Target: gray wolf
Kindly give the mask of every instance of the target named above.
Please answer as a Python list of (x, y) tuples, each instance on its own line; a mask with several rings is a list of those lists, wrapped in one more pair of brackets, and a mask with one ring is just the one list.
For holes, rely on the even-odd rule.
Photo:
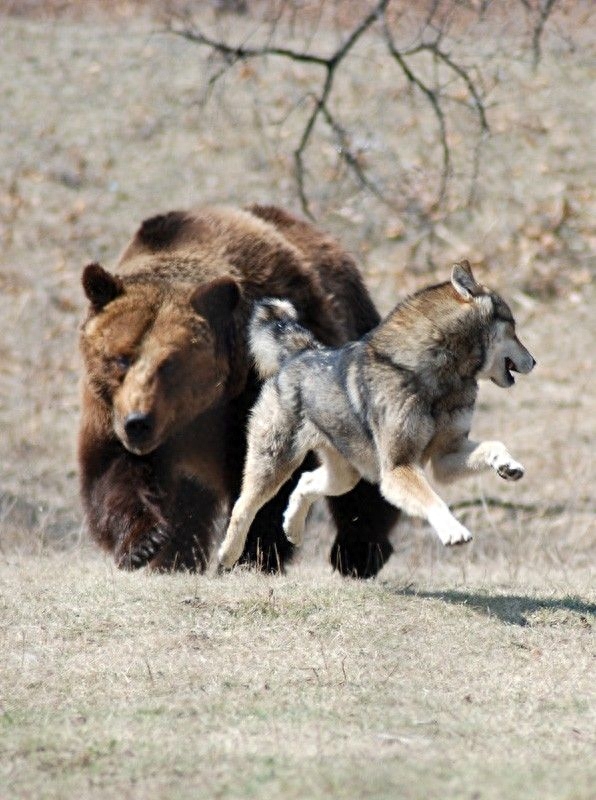
[(234, 507), (225, 539), (218, 552), (221, 565), (230, 568), (242, 552), (246, 533), (257, 510), (286, 482), (311, 449), (316, 453), (321, 466), (302, 474), (290, 497), (284, 517), (284, 529), (290, 542), (301, 544), (307, 514), (315, 499), (347, 493), (363, 478), (378, 485), (384, 498), (409, 514), (427, 520), (445, 546), (470, 541), (471, 533), (456, 519), (428, 481), (423, 470), (429, 462), (438, 481), (446, 482), (489, 468), (508, 481), (520, 480), (525, 470), (500, 441), (473, 442), (468, 438), (480, 379), (489, 379), (502, 388), (514, 384), (513, 372), (530, 373), (536, 361), (518, 339), (512, 312), (500, 295), (477, 283), (467, 261), (453, 265), (450, 281), (421, 290), (398, 305), (380, 325), (359, 340), (334, 349), (322, 346), (298, 321), (298, 315), (289, 302), (266, 300), (257, 306), (251, 326), (251, 349), (259, 371), (267, 379), (250, 418), (247, 455), (242, 491)]
[[(121, 256), (113, 273), (98, 264), (88, 264), (82, 276), (88, 307), (79, 338), (84, 362), (82, 409), (79, 438), (79, 471), (83, 504), (90, 534), (124, 568), (203, 569), (220, 523), (222, 510), (231, 506), (239, 494), (246, 446), (246, 421), (261, 384), (248, 352), (248, 326), (254, 300), (267, 296), (289, 298), (305, 324), (324, 344), (336, 346), (367, 332), (380, 320), (354, 262), (335, 241), (308, 223), (272, 206), (253, 206), (247, 209), (213, 208), (168, 212), (144, 221)], [(396, 515), (375, 489), (363, 482), (354, 492), (329, 503), (338, 530), (331, 561), (343, 571), (365, 576), (377, 570), (392, 551), (387, 537)], [(282, 531), (282, 514), (293, 484), (289, 484), (256, 518), (246, 541), (243, 560), (267, 570), (277, 570), (292, 554), (293, 548)], [(363, 506), (364, 537), (353, 522), (355, 507)]]

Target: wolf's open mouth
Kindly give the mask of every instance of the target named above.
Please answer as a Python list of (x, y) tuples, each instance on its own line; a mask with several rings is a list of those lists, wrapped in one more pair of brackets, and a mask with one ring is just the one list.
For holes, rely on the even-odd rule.
[(519, 372), (514, 362), (508, 357), (506, 357), (505, 362), (505, 369), (508, 377), (513, 383), (515, 380), (514, 376), (510, 373), (515, 372)]

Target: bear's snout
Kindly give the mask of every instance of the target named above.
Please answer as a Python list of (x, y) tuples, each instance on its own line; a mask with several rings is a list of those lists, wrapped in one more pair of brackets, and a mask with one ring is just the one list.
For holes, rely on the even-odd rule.
[(124, 431), (131, 448), (136, 449), (142, 449), (152, 437), (155, 425), (153, 414), (149, 413), (134, 412), (128, 415), (124, 422)]

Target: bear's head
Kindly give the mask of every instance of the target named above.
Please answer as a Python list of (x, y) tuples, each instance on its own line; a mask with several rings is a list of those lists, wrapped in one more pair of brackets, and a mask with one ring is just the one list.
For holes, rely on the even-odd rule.
[(217, 278), (198, 287), (188, 283), (165, 282), (143, 273), (122, 277), (110, 273), (97, 264), (91, 264), (83, 271), (83, 287), (91, 306), (81, 329), (81, 349), (85, 365), (87, 383), (92, 393), (106, 405), (115, 434), (129, 451), (138, 455), (150, 453), (202, 413), (215, 405), (229, 392), (232, 379), (232, 358), (236, 325), (235, 315), (241, 296), (239, 285), (231, 278)]

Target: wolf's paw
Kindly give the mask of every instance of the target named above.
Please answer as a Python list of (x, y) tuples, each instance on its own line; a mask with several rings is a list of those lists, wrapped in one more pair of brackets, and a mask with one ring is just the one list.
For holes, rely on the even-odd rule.
[(167, 539), (169, 534), (161, 526), (156, 526), (133, 543), (124, 543), (119, 549), (116, 554), (116, 560), (119, 568), (130, 570), (135, 570), (143, 567), (151, 561), (159, 551)]
[(288, 541), (297, 546), (301, 546), (303, 539), (304, 530), (306, 522), (306, 515), (297, 504), (293, 504), (291, 500), (284, 514), (283, 523), (283, 529)]
[(523, 477), (525, 471), (523, 465), (516, 461), (508, 451), (505, 445), (501, 442), (487, 442), (486, 444), (489, 449), (488, 454), (487, 462), (497, 473), (502, 479), (510, 481), (516, 481)]
[(439, 536), (442, 542), (446, 546), (452, 546), (464, 544), (468, 542), (472, 539), (472, 535), (470, 531), (454, 519), (449, 525), (438, 531)]
[(502, 478), (509, 481), (516, 481), (522, 478), (525, 471), (523, 465), (512, 459), (499, 464), (496, 467), (497, 474)]
[(472, 535), (469, 530), (462, 525), (451, 513), (446, 505), (442, 502), (428, 510), (428, 521), (434, 529), (439, 537), (442, 543), (447, 546), (457, 545), (465, 543), (472, 539)]
[(443, 542), (447, 546), (455, 546), (465, 544), (472, 540), (472, 536), (471, 532), (466, 529), (462, 525), (462, 532), (452, 533), (448, 540)]
[(239, 559), (243, 551), (244, 543), (240, 543), (234, 539), (230, 539), (226, 536), (218, 551), (218, 560), (220, 567), (224, 570), (230, 570)]

